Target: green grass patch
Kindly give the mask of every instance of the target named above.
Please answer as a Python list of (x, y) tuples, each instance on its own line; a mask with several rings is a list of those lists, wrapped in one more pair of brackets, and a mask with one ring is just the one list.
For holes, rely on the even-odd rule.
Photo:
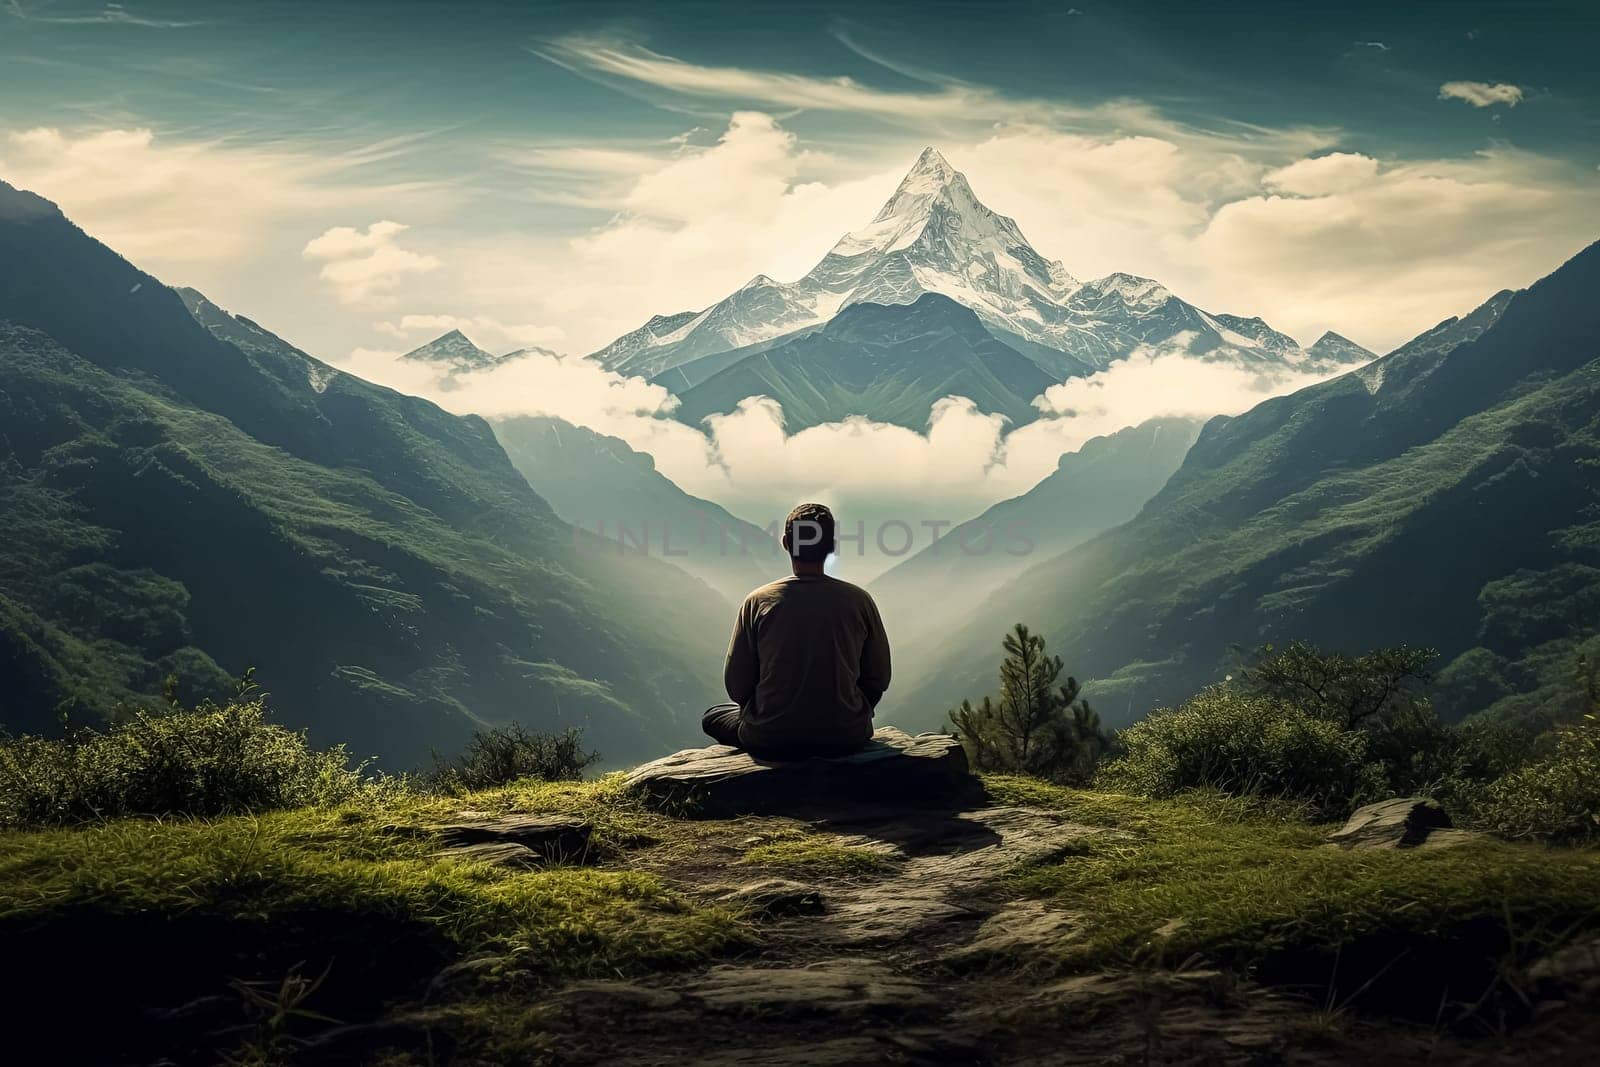
[(1031, 803), (1062, 811), (1081, 822), (1123, 830), (1058, 863), (1018, 873), (1014, 880), (1021, 891), (1060, 902), (1084, 915), (1083, 935), (1061, 947), (1061, 966), (1078, 971), (1139, 958), (1175, 965), (1195, 955), (1281, 983), (1402, 996), (1408, 983), (1415, 987), (1419, 1010), (1437, 1010), (1442, 995), (1455, 1002), (1472, 1001), (1513, 971), (1579, 931), (1600, 927), (1600, 852), (1483, 839), (1451, 848), (1347, 851), (1326, 845), (1326, 829), (1308, 825), (1291, 809), (1205, 794), (1157, 800), (1067, 789), (1019, 779), (991, 779), (988, 788), (1000, 802)]
[(833, 836), (794, 829), (771, 835), (769, 839), (748, 849), (739, 861), (743, 865), (766, 867), (792, 873), (816, 876), (866, 876), (880, 874), (893, 870), (898, 862), (896, 858), (881, 851), (866, 847), (842, 844)]
[[(531, 970), (547, 974), (611, 973), (699, 958), (737, 937), (729, 913), (692, 905), (652, 875), (627, 870), (575, 867), (514, 871), (439, 859), (430, 840), (386, 831), (393, 822), (423, 824), (460, 809), (460, 802), (420, 801), (378, 808), (312, 809), (201, 821), (122, 820), (91, 828), (0, 834), (0, 929), (91, 909), (104, 914), (203, 914), (225, 919), (254, 920), (312, 912), (348, 913), (354, 922), (371, 915), (398, 917), (431, 929), (456, 950), (503, 950), (525, 960)], [(520, 797), (515, 788), (473, 798), (475, 810), (580, 810), (604, 806), (577, 784), (534, 786)], [(597, 837), (613, 840), (632, 831), (625, 817), (614, 816), (597, 824)]]
[[(0, 833), (0, 952), (27, 961), (39, 1004), (16, 1004), (21, 1019), (49, 1009), (48, 999), (62, 988), (82, 989), (102, 1023), (94, 1032), (161, 1049), (167, 1038), (149, 1022), (150, 1009), (166, 1010), (202, 998), (235, 998), (224, 1020), (235, 1028), (253, 1015), (240, 983), (276, 988), (292, 975), (317, 982), (305, 1008), (340, 1021), (368, 1019), (396, 1000), (412, 1000), (449, 962), (478, 954), (494, 958), (486, 971), (498, 986), (511, 989), (564, 977), (642, 973), (693, 964), (749, 942), (750, 930), (732, 910), (693, 901), (651, 872), (610, 864), (513, 870), (440, 858), (430, 835), (392, 829), (426, 827), (461, 812), (564, 811), (591, 818), (600, 856), (613, 857), (640, 839), (649, 816), (633, 813), (609, 780), (598, 783), (526, 783), (462, 798), (404, 797), (368, 804), (179, 821), (118, 820), (90, 827)], [(75, 1050), (92, 1062), (96, 1049)], [(73, 1040), (99, 1040), (88, 1031)]]

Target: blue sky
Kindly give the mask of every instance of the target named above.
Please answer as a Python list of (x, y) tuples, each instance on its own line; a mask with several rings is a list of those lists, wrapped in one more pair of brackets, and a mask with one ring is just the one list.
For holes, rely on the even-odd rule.
[[(1329, 326), (1384, 348), (1505, 285), (1523, 285), (1599, 234), (1600, 82), (1593, 73), (1600, 18), (1596, 4), (997, 4), (215, 3), (0, 1), (0, 176), (53, 197), (92, 231), (173, 283), (193, 283), (330, 358), (427, 339), (400, 321), (476, 321), (489, 348), (532, 342), (585, 352), (650, 315), (708, 303), (757, 272), (791, 277), (867, 218), (923, 144), (938, 144), (990, 205), (1015, 217), (1040, 249), (1083, 277), (1118, 269), (1150, 274), (1212, 309), (1258, 315), (1307, 340)], [(1338, 153), (1351, 159), (1295, 190), (1272, 181), (1285, 167)], [(353, 231), (346, 260), (306, 254), (307, 246), (328, 231)]]

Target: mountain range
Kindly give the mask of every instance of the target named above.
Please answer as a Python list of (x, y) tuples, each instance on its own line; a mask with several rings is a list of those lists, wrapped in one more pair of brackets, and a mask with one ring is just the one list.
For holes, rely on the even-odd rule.
[[(1410, 642), (1440, 649), (1439, 707), (1541, 724), (1567, 716), (1576, 653), (1600, 654), (1600, 306), (1600, 244), (1524, 291), (1501, 293), (1379, 359), (1331, 333), (1305, 350), (1259, 321), (1202, 313), (1153, 283), (1120, 275), (1083, 284), (1031, 252), (1014, 223), (987, 211), (936, 153), (926, 153), (876, 222), (844, 240), (800, 285), (839, 301), (811, 320), (777, 282), (755, 285), (704, 312), (665, 317), (607, 350), (617, 370), (684, 377), (681, 416), (700, 419), (756, 394), (779, 398), (792, 428), (856, 414), (916, 426), (939, 397), (959, 394), (1022, 422), (1043, 386), (1152, 344), (1181, 343), (1200, 357), (1297, 368), (1365, 364), (1232, 418), (1151, 421), (1087, 443), (1035, 488), (944, 536), (1019, 522), (1039, 530), (1028, 556), (955, 557), (925, 550), (874, 583), (897, 632), (897, 682), (883, 708), (895, 721), (932, 726), (946, 707), (990, 691), (999, 635), (1020, 619), (1047, 638), (1114, 726), (1225, 675), (1241, 649), (1300, 637), (1345, 651)], [(50, 202), (0, 183), (0, 514), (0, 725), (34, 731), (159, 703), (164, 689), (184, 700), (223, 695), (249, 667), (296, 726), (403, 766), (491, 721), (578, 727), (613, 760), (644, 756), (695, 737), (695, 713), (716, 695), (730, 602), (781, 567), (644, 532), (649, 518), (764, 537), (758, 527), (681, 491), (625, 443), (553, 418), (465, 418), (345, 373), (191, 290), (170, 290), (76, 228)], [(407, 355), (459, 374), (504, 361), (454, 332)], [(644, 549), (621, 551), (607, 520), (640, 528)]]
[(1407, 643), (1440, 650), (1438, 704), (1448, 718), (1480, 712), (1541, 725), (1575, 713), (1579, 691), (1572, 681), (1579, 651), (1600, 652), (1600, 313), (1600, 249), (1597, 243), (1525, 291), (1499, 293), (1465, 317), (1447, 321), (1365, 367), (1207, 424), (1177, 472), (1134, 519), (1020, 575), (960, 621), (901, 706), (927, 712), (988, 691), (998, 637), (1019, 618), (1043, 633), (1087, 687), (1107, 721), (1120, 725), (1223, 676), (1241, 649), (1298, 638), (1350, 651)]
[[(946, 385), (973, 388), (980, 407), (1024, 422), (1038, 415), (1030, 403), (1046, 384), (1093, 373), (1141, 349), (1177, 350), (1202, 359), (1323, 371), (1372, 359), (1372, 353), (1332, 332), (1305, 348), (1259, 319), (1209, 313), (1181, 300), (1158, 282), (1118, 272), (1084, 283), (1035, 251), (1014, 221), (987, 208), (937, 150), (926, 149), (870, 225), (846, 235), (805, 277), (788, 284), (760, 275), (708, 308), (657, 317), (592, 354), (608, 370), (649, 379), (683, 398), (680, 416), (689, 420), (728, 409), (748, 395), (769, 395), (781, 403), (794, 429), (856, 413), (920, 430)], [(852, 407), (837, 400), (862, 382), (866, 396)], [(941, 297), (971, 313), (967, 320), (929, 297)], [(846, 358), (853, 349), (870, 353), (851, 366)]]
[(764, 529), (737, 517), (720, 506), (688, 494), (656, 469), (654, 457), (637, 451), (618, 438), (547, 416), (521, 416), (493, 420), (492, 427), (513, 465), (566, 522), (591, 535), (608, 540), (609, 553), (642, 552), (693, 574), (728, 600), (729, 615), (749, 591), (786, 573), (789, 567), (780, 547)]
[(399, 356), (402, 361), (427, 364), (451, 374), (462, 374), (491, 369), (529, 355), (556, 356), (556, 352), (542, 347), (530, 346), (495, 354), (479, 347), (458, 328), (453, 328), (434, 339)]
[(404, 768), (437, 747), (454, 751), (476, 725), (515, 720), (543, 730), (575, 725), (610, 759), (640, 757), (692, 739), (698, 710), (716, 696), (728, 607), (706, 585), (655, 559), (609, 553), (607, 544), (566, 525), (514, 468), (487, 423), (360, 380), (300, 351), (251, 320), (229, 314), (192, 290), (176, 293), (79, 230), (49, 201), (0, 183), (0, 507), (9, 527), (0, 548), (0, 723), (10, 730), (52, 730), (61, 712), (81, 722), (160, 702), (164, 688), (185, 701), (225, 695), (250, 667), (287, 723)]

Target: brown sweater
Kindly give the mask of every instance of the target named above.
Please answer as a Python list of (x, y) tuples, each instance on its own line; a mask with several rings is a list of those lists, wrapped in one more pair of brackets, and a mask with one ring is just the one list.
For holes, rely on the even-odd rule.
[(851, 748), (871, 737), (873, 710), (890, 683), (890, 650), (878, 609), (868, 593), (856, 586), (830, 576), (785, 576), (749, 594), (740, 608), (727, 654), (724, 676), (727, 693), (741, 708), (740, 740), (749, 748)]

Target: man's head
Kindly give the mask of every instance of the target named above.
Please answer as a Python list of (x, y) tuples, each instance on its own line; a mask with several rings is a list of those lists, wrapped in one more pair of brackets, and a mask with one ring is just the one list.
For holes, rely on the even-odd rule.
[(801, 563), (821, 564), (835, 548), (835, 523), (833, 514), (825, 505), (814, 503), (802, 503), (792, 510), (785, 521), (782, 543), (793, 561)]

